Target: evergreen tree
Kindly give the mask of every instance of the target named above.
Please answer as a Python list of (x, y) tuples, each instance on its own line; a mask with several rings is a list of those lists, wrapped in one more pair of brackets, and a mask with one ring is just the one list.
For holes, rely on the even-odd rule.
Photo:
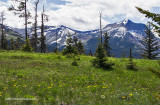
[(129, 62), (132, 63), (133, 61), (132, 50), (130, 46), (129, 58)]
[(106, 56), (106, 52), (103, 46), (103, 42), (102, 44), (99, 44), (96, 50), (95, 54), (96, 58), (92, 60), (92, 62), (93, 66), (98, 67), (107, 68), (111, 68), (112, 65), (113, 67), (114, 63), (109, 61), (108, 60)]
[[(73, 39), (73, 45), (78, 52), (80, 54), (86, 53), (85, 52), (84, 47), (81, 41), (80, 42), (76, 36), (74, 36)], [(76, 34), (76, 33), (75, 32), (75, 34)]]
[(146, 37), (143, 38), (142, 43), (144, 46), (144, 48), (140, 48), (143, 50), (142, 56), (145, 58), (150, 59), (155, 59), (156, 57), (159, 53), (156, 53), (156, 52), (159, 48), (159, 42), (158, 44), (157, 40), (151, 30), (153, 30), (151, 28), (151, 24), (149, 21), (148, 24), (146, 27), (145, 34), (146, 32)]
[(66, 47), (63, 51), (63, 53), (64, 55), (69, 53), (72, 54), (70, 53), (79, 54), (83, 54), (85, 52), (84, 47), (81, 41), (80, 42), (76, 36), (75, 35), (72, 39), (72, 34), (71, 36), (69, 32), (68, 39), (66, 41)]
[(31, 46), (29, 39), (27, 39), (25, 44), (23, 45), (22, 50), (23, 51), (28, 52), (32, 52), (33, 48)]
[(95, 55), (97, 58), (102, 60), (103, 59), (106, 57), (106, 52), (102, 44), (99, 44), (96, 50)]
[(72, 36), (70, 34), (70, 32), (66, 41), (66, 47), (63, 51), (63, 53), (64, 55), (73, 53), (76, 54), (77, 54), (77, 50), (74, 45), (73, 42), (74, 42)]
[(78, 53), (80, 54), (84, 54), (85, 52), (84, 47), (81, 41), (78, 41), (77, 45)]
[(27, 40), (29, 37), (27, 31), (27, 25), (31, 23), (29, 22), (28, 21), (29, 17), (31, 17), (31, 13), (27, 11), (27, 1), (29, 0), (10, 0), (17, 4), (17, 7), (12, 5), (13, 6), (9, 7), (9, 11), (14, 11), (15, 14), (19, 14), (19, 17), (24, 17), (25, 21), (25, 34)]
[[(78, 39), (75, 35), (73, 38), (73, 45), (76, 46), (77, 46), (78, 42)], [(76, 33), (75, 34), (76, 36)]]
[(159, 35), (160, 37), (160, 14), (154, 13), (152, 13), (147, 10), (143, 10), (142, 8), (136, 7), (140, 13), (145, 14), (145, 17), (150, 18), (157, 24), (153, 24), (152, 22), (152, 26), (154, 27), (156, 33), (157, 32)]
[(127, 68), (127, 69), (132, 70), (137, 70), (136, 64), (133, 62), (132, 50), (130, 46), (129, 57), (129, 61), (127, 65), (126, 64)]
[(7, 50), (8, 48), (8, 43), (6, 38), (6, 34), (4, 37), (4, 49)]
[(109, 38), (110, 38), (107, 32), (104, 34), (104, 41), (103, 46), (106, 51), (107, 56), (110, 57), (111, 55), (111, 48), (109, 44)]
[(10, 50), (15, 50), (15, 43), (13, 39), (11, 37), (10, 44)]
[(15, 46), (18, 51), (22, 45), (22, 43), (20, 38), (19, 36), (16, 40), (16, 42)]
[(91, 49), (89, 55), (92, 56), (93, 56)]

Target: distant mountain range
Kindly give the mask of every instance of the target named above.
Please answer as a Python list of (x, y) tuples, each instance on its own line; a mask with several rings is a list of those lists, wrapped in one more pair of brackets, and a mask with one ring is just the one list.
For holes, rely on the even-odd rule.
[[(128, 55), (130, 46), (131, 47), (133, 48), (133, 56), (139, 58), (141, 53), (140, 48), (144, 46), (142, 45), (141, 44), (142, 39), (145, 35), (144, 31), (145, 29), (145, 24), (139, 23), (135, 23), (130, 20), (125, 19), (123, 21), (111, 24), (106, 25), (103, 29), (103, 33), (105, 33), (107, 31), (110, 37), (110, 45), (112, 49), (112, 54), (116, 57), (120, 57), (123, 55), (129, 56)], [(59, 26), (46, 26), (45, 29), (46, 42), (49, 51), (53, 51), (55, 47), (56, 39), (56, 33), (58, 36), (58, 46), (61, 51), (65, 46), (66, 39), (69, 33), (74, 36), (77, 36), (79, 40), (81, 40), (85, 46), (86, 54), (89, 53), (90, 50), (94, 53), (96, 49), (98, 41), (98, 38), (100, 31), (99, 29), (88, 31), (81, 31), (75, 30), (65, 26), (61, 25)], [(18, 33), (22, 35), (22, 36), (26, 36), (24, 34), (24, 29), (22, 29), (12, 28), (13, 31)], [(31, 36), (32, 33), (31, 28), (30, 29), (29, 27), (28, 32)], [(38, 34), (40, 37), (40, 26), (38, 29)], [(157, 36), (156, 36), (159, 41), (160, 39), (158, 36)]]
[[(8, 26), (5, 26), (4, 28), (4, 32), (6, 35), (7, 40), (8, 39), (12, 39), (11, 38), (15, 40), (17, 37), (23, 38), (23, 36), (19, 33), (15, 31), (14, 30), (14, 29)], [(0, 37), (1, 39), (1, 34), (2, 30), (1, 27), (1, 23), (0, 26)]]

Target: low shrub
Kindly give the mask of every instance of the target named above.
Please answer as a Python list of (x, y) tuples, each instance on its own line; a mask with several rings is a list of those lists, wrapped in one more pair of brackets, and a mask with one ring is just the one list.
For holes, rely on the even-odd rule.
[(156, 70), (153, 68), (152, 67), (148, 67), (147, 69), (158, 76), (159, 78), (160, 76), (160, 71)]
[(129, 61), (126, 66), (127, 69), (137, 71), (138, 69), (136, 65), (137, 64), (133, 62), (132, 50), (130, 46), (129, 60)]
[(157, 63), (159, 64), (160, 67), (160, 59), (158, 61), (157, 59)]
[(73, 66), (78, 66), (78, 63), (76, 59), (74, 59), (72, 63)]
[(115, 66), (115, 63), (111, 61), (108, 61), (108, 60), (104, 58), (105, 59), (103, 59), (96, 58), (91, 61), (91, 62), (93, 66), (98, 67), (107, 68), (111, 68), (114, 64)]
[(133, 62), (129, 62), (126, 66), (127, 69), (137, 71), (138, 69), (136, 65), (137, 64)]

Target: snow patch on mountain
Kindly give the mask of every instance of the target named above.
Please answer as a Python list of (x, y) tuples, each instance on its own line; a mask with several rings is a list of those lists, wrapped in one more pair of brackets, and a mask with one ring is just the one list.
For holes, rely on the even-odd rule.
[(125, 25), (128, 23), (128, 19), (125, 19), (123, 22), (124, 26)]

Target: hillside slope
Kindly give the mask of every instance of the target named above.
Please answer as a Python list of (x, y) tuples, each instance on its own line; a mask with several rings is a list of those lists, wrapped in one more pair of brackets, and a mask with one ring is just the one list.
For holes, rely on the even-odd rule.
[[(127, 59), (113, 58), (108, 58), (117, 64), (112, 69), (106, 70), (99, 68), (95, 68), (92, 66), (90, 61), (94, 57), (86, 56), (80, 56), (80, 61), (78, 61), (79, 66), (72, 66), (73, 58), (67, 58), (58, 53), (58, 55), (51, 53), (42, 54), (38, 53), (27, 53), (21, 52), (12, 51), (8, 52), (0, 52), (0, 105), (11, 104), (52, 104), (57, 105), (62, 104), (73, 105), (103, 105), (107, 104), (116, 105), (127, 105), (131, 104), (138, 105), (158, 105), (160, 101), (160, 78), (148, 70), (153, 69), (159, 71), (160, 67), (156, 61), (152, 60), (134, 59), (139, 69), (138, 71), (127, 70), (125, 66), (128, 61)], [(34, 100), (11, 100), (5, 100), (5, 98), (25, 98), (36, 99)]]
[[(13, 30), (14, 29), (8, 26), (5, 26), (4, 31), (4, 32), (8, 41), (9, 40), (12, 38), (15, 40), (19, 37), (22, 39), (23, 39), (23, 36), (19, 33)], [(1, 37), (2, 30), (1, 27), (1, 23), (0, 25), (0, 39)]]

